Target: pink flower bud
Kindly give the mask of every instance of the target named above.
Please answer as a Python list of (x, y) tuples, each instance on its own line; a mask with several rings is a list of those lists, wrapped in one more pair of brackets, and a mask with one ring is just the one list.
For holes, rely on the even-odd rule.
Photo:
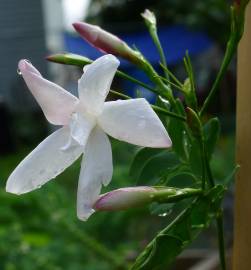
[(133, 207), (137, 207), (142, 206), (151, 202), (157, 190), (156, 189), (151, 187), (142, 186), (140, 187), (133, 187), (121, 188), (101, 195), (94, 205), (93, 207), (95, 210), (102, 211), (112, 211), (125, 210)]
[(120, 56), (136, 64), (139, 64), (140, 60), (140, 54), (129, 47), (126, 43), (116, 36), (104, 30), (98, 26), (82, 22), (78, 22), (73, 24), (73, 26), (75, 29), (80, 35), (83, 38), (89, 43), (93, 46), (95, 47), (102, 52), (115, 55)]

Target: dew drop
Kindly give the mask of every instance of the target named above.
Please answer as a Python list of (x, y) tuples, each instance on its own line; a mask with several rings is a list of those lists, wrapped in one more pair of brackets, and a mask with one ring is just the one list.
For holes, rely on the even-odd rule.
[(191, 226), (193, 230), (194, 229), (203, 229), (205, 227), (204, 224), (196, 224)]
[(19, 68), (17, 68), (17, 74), (21, 76), (22, 74)]
[(146, 124), (146, 122), (147, 121), (144, 120), (140, 121), (138, 125), (140, 129), (141, 127), (141, 129), (145, 128)]
[(25, 61), (31, 64), (31, 61), (27, 59), (24, 59)]
[(162, 217), (168, 216), (167, 215), (168, 213), (162, 213), (157, 216)]

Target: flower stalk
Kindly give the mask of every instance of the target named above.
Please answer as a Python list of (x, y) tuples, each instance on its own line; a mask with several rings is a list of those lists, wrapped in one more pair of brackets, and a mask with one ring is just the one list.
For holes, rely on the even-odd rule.
[(209, 105), (212, 101), (214, 97), (225, 74), (236, 50), (240, 40), (243, 34), (245, 19), (245, 10), (249, 0), (242, 0), (238, 1), (235, 1), (233, 6), (231, 8), (231, 27), (230, 36), (227, 45), (224, 57), (219, 71), (211, 89), (200, 111), (200, 115), (203, 115), (206, 111)]
[[(147, 9), (141, 15), (143, 18), (150, 34), (153, 41), (157, 49), (160, 56), (160, 60), (164, 67), (168, 68), (167, 67), (166, 57), (160, 41), (159, 38), (157, 30), (157, 21), (154, 13)], [(165, 75), (167, 80), (169, 80), (169, 76), (168, 71), (167, 73), (165, 69), (164, 71)]]

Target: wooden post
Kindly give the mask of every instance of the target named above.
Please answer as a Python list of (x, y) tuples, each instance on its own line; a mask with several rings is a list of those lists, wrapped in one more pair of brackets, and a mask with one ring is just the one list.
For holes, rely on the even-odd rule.
[(240, 43), (238, 51), (238, 60), (237, 95), (237, 163), (241, 166), (237, 175), (236, 181), (235, 202), (234, 247), (233, 270), (251, 270), (251, 4), (249, 4), (246, 11), (245, 33)]

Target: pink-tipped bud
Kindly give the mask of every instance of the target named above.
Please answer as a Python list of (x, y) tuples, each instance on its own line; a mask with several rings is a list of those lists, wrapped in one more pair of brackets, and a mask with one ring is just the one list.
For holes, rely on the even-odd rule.
[(193, 196), (197, 196), (202, 194), (202, 190), (198, 189), (194, 189), (188, 188), (179, 189), (171, 187), (163, 187), (159, 186), (157, 187), (141, 186), (139, 187), (129, 187), (117, 189), (99, 196), (98, 200), (93, 204), (93, 209), (99, 211), (116, 211), (143, 206), (153, 202), (163, 203), (174, 202)]
[(134, 207), (139, 207), (150, 203), (152, 200), (156, 191), (156, 189), (151, 187), (142, 186), (140, 187), (133, 187), (121, 188), (101, 195), (94, 205), (93, 209), (100, 211), (112, 211), (125, 210)]
[(105, 53), (114, 54), (112, 55), (120, 56), (136, 64), (139, 64), (140, 60), (141, 59), (139, 54), (128, 46), (126, 43), (116, 36), (104, 30), (98, 26), (82, 22), (78, 22), (73, 24), (73, 26), (75, 29), (80, 35), (83, 38), (89, 43), (93, 46), (97, 48), (99, 50)]

